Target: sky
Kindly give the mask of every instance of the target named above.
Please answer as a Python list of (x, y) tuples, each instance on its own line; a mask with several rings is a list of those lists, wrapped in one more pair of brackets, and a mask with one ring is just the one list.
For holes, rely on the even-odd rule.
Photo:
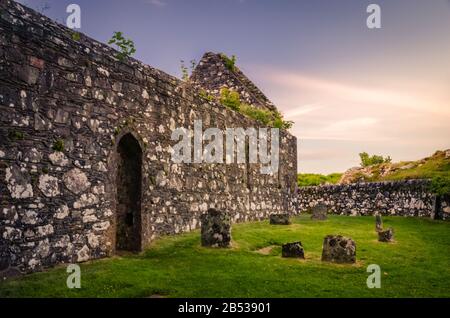
[[(21, 0), (21, 2), (64, 24), (67, 17), (66, 8), (71, 2), (81, 6), (81, 32), (106, 44), (115, 31), (121, 31), (134, 41), (137, 50), (135, 57), (145, 63), (176, 76), (181, 76), (180, 60), (199, 60), (205, 51), (221, 52), (237, 56), (237, 65), (275, 104), (287, 119), (295, 122), (290, 132), (298, 138), (298, 172), (319, 173), (342, 172), (359, 164), (359, 153), (365, 151), (371, 154), (390, 155), (394, 161), (415, 160), (429, 156), (437, 150), (450, 149), (450, 0), (339, 0), (129, 0), (125, 1), (115, 0)], [(369, 29), (366, 24), (367, 5), (377, 3), (381, 9), (381, 29)]]

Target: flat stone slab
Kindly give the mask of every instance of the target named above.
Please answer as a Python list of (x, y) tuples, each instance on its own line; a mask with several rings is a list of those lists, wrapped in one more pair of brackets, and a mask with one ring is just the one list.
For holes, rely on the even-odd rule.
[(322, 256), (322, 261), (332, 262), (337, 263), (356, 263), (356, 245), (354, 241), (350, 238), (339, 235), (328, 235), (324, 238)]
[(392, 242), (394, 239), (394, 230), (391, 228), (388, 229), (383, 231), (378, 231), (378, 241), (383, 242)]
[(289, 214), (271, 214), (270, 217), (270, 224), (275, 225), (287, 225), (291, 224), (289, 216)]
[(327, 209), (326, 205), (325, 205), (321, 203), (318, 204), (312, 208), (312, 214), (311, 219), (316, 220), (326, 220), (327, 218)]
[(304, 259), (304, 249), (301, 242), (299, 240), (298, 242), (288, 243), (282, 245), (282, 257), (287, 258), (299, 258)]
[(231, 218), (229, 213), (210, 208), (205, 214), (200, 216), (201, 222), (201, 242), (202, 246), (209, 247), (229, 247), (231, 240)]
[(264, 255), (270, 255), (270, 254), (272, 251), (276, 246), (277, 245), (270, 245), (272, 246), (267, 246), (263, 248), (256, 250), (257, 253)]

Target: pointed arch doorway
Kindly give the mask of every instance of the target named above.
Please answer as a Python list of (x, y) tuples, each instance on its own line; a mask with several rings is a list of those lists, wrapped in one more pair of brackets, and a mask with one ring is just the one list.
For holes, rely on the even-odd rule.
[(138, 141), (130, 132), (121, 137), (117, 147), (118, 162), (116, 184), (117, 192), (116, 221), (116, 251), (141, 251), (141, 235), (142, 231), (141, 226), (141, 213), (142, 171), (142, 150)]

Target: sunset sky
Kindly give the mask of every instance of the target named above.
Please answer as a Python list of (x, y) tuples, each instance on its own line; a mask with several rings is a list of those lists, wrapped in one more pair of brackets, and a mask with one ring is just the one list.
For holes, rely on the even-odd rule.
[[(67, 18), (66, 6), (71, 3), (80, 4), (82, 11), (82, 32), (106, 44), (114, 31), (122, 31), (134, 41), (137, 49), (136, 58), (169, 74), (180, 76), (180, 60), (200, 59), (205, 51), (223, 52), (237, 55), (239, 68), (248, 75), (295, 125), (290, 131), (298, 138), (298, 167), (300, 172), (316, 172), (320, 173), (341, 172), (359, 163), (358, 153), (363, 151), (391, 156), (394, 161), (419, 159), (432, 154), (435, 150), (450, 148), (450, 0), (394, 0), (384, 1), (344, 0), (340, 1), (248, 0), (94, 0), (51, 0), (45, 1), (23, 0), (19, 1), (61, 22)], [(382, 29), (368, 29), (366, 25), (366, 8), (371, 2), (381, 5)]]

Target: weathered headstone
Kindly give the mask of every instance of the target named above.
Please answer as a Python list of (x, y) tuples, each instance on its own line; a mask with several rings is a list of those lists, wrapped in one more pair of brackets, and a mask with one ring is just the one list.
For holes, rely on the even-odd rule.
[(211, 247), (229, 247), (231, 240), (231, 218), (229, 214), (215, 209), (210, 208), (205, 214), (201, 215), (201, 242), (202, 246)]
[(392, 228), (387, 229), (389, 230), (382, 231), (384, 230), (378, 231), (378, 240), (381, 242), (392, 242), (394, 237), (394, 232)]
[(287, 225), (291, 224), (289, 217), (289, 214), (271, 214), (270, 217), (270, 224), (277, 225)]
[(289, 258), (300, 258), (304, 259), (304, 250), (301, 242), (299, 240), (298, 242), (288, 243), (282, 245), (282, 257)]
[(392, 242), (393, 240), (394, 235), (394, 231), (392, 228), (386, 229), (388, 230), (383, 230), (383, 225), (381, 215), (380, 213), (376, 213), (375, 215), (376, 219), (376, 231), (378, 234), (378, 241), (383, 242)]
[(383, 230), (383, 227), (381, 215), (380, 213), (376, 213), (375, 217), (376, 219), (376, 231), (379, 232)]
[(312, 208), (312, 214), (311, 219), (316, 220), (326, 220), (327, 218), (327, 206), (322, 203), (320, 203), (318, 204)]
[(322, 256), (322, 261), (332, 262), (339, 263), (356, 263), (356, 245), (354, 241), (350, 238), (344, 237), (340, 235), (329, 235), (324, 238)]
[(7, 269), (0, 271), (0, 282), (5, 280), (9, 278), (18, 277), (23, 275), (23, 274), (19, 269), (11, 267), (7, 268)]

